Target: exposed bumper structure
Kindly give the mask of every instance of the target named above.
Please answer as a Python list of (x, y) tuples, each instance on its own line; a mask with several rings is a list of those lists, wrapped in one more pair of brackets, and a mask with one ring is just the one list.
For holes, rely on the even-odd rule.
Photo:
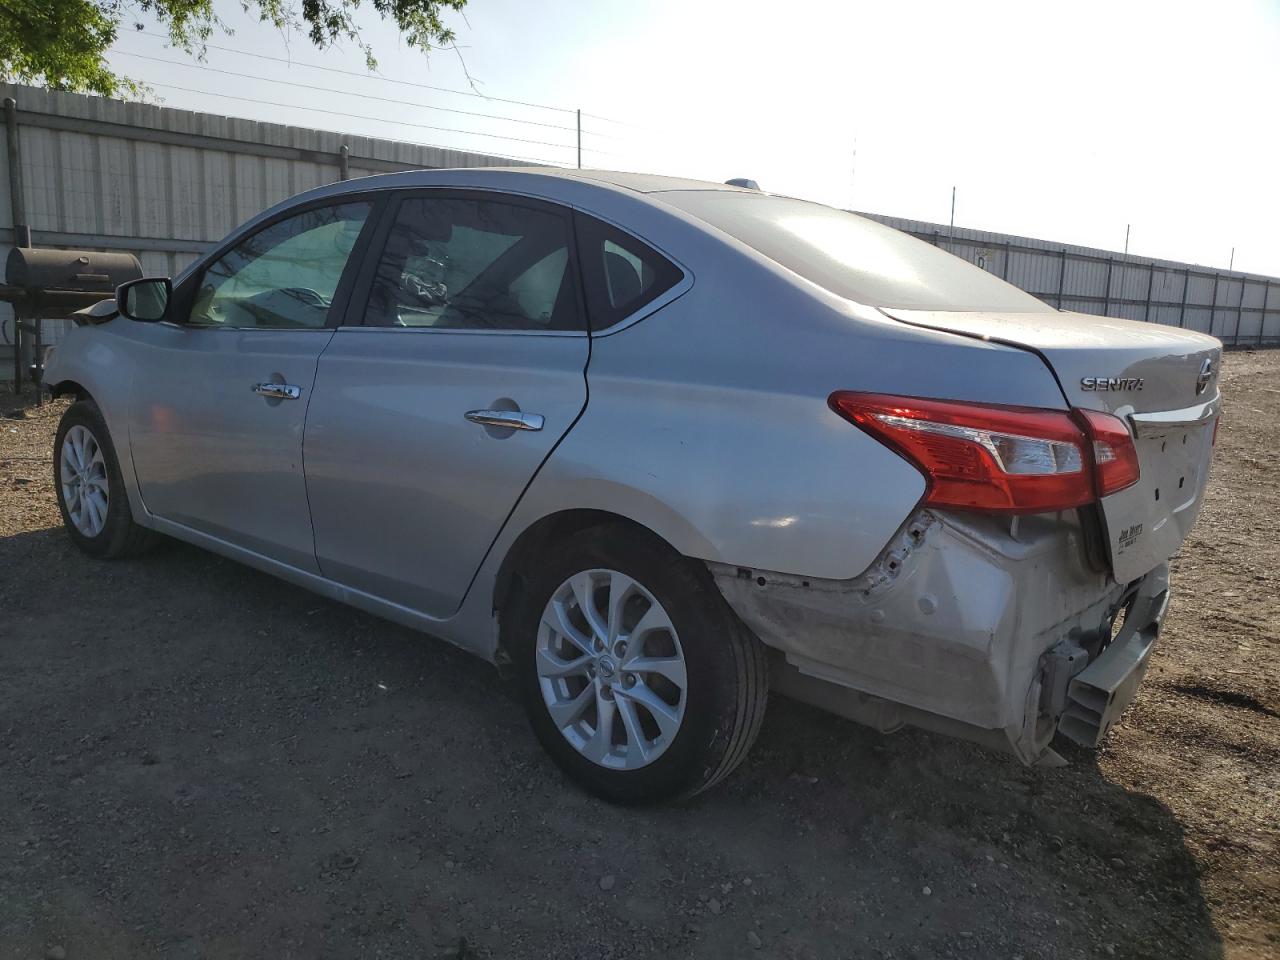
[(1168, 573), (1165, 565), (1124, 586), (1087, 565), (1083, 531), (1074, 517), (1023, 517), (1014, 521), (921, 512), (913, 517), (865, 575), (850, 581), (820, 581), (714, 564), (710, 567), (727, 601), (765, 643), (776, 650), (775, 690), (887, 732), (908, 724), (974, 740), (1012, 752), (1029, 765), (1045, 758), (1056, 731), (1080, 743), (1096, 744), (1128, 705), (1141, 681), (1167, 605)]

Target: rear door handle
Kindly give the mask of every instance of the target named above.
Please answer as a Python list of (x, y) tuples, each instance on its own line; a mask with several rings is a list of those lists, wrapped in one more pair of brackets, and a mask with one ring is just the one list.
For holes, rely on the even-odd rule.
[(543, 429), (544, 423), (544, 417), (539, 414), (525, 413), (518, 411), (482, 409), (465, 412), (465, 418), (469, 421), (482, 425), (520, 430), (539, 431)]
[(253, 392), (263, 397), (294, 400), (300, 398), (302, 392), (300, 387), (286, 383), (270, 382), (256, 383), (252, 388)]

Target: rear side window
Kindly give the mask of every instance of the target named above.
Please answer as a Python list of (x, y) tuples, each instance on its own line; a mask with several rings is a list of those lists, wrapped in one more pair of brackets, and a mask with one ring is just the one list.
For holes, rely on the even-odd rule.
[(570, 217), (549, 209), (502, 201), (451, 196), (408, 197), (399, 206), (376, 270), (365, 318), (367, 325), (487, 330), (578, 331), (585, 329), (573, 266)]
[(589, 313), (593, 330), (603, 330), (633, 314), (669, 290), (683, 277), (682, 271), (666, 258), (641, 241), (592, 217), (576, 214), (575, 219)]

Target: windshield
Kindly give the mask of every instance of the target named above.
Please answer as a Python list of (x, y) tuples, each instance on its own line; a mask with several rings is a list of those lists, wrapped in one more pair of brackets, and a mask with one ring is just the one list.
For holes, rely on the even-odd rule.
[(816, 203), (749, 192), (704, 190), (662, 192), (661, 199), (725, 232), (797, 274), (839, 296), (872, 306), (922, 310), (1040, 312), (1051, 310), (1047, 304), (971, 264), (928, 243), (874, 221)]

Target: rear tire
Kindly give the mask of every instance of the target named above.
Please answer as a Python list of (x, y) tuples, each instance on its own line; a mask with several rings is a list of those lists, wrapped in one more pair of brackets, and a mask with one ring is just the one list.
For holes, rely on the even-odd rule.
[(69, 407), (60, 421), (53, 450), (53, 477), (58, 505), (68, 535), (83, 552), (98, 559), (117, 559), (141, 553), (154, 544), (155, 534), (134, 522), (114, 446), (101, 412), (91, 400), (80, 400)]
[(692, 796), (716, 784), (741, 763), (758, 734), (768, 695), (768, 665), (762, 645), (729, 608), (703, 565), (678, 554), (660, 539), (620, 524), (583, 529), (553, 546), (540, 557), (536, 569), (523, 571), (523, 589), (518, 589), (501, 616), (502, 645), (512, 660), (534, 733), (555, 762), (581, 787), (610, 802), (636, 805)]

